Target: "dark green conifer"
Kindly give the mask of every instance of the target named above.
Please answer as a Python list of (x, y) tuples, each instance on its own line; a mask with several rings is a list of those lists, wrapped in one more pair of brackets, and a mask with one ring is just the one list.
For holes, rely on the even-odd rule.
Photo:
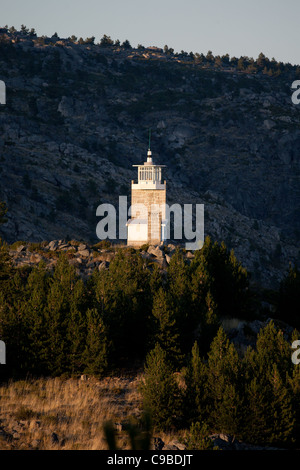
[(184, 396), (185, 410), (185, 417), (187, 422), (197, 422), (195, 421), (204, 422), (207, 418), (208, 411), (207, 406), (208, 390), (206, 386), (207, 380), (207, 367), (204, 361), (200, 356), (199, 347), (195, 341), (191, 353), (191, 357), (186, 368), (185, 379), (185, 383), (186, 387)]
[(160, 288), (154, 297), (152, 314), (156, 320), (155, 337), (154, 335), (153, 344), (158, 343), (162, 349), (166, 352), (169, 360), (174, 366), (178, 366), (182, 360), (182, 356), (179, 343), (179, 335), (174, 313), (170, 304), (169, 297), (163, 288)]
[(94, 309), (88, 309), (87, 314), (87, 329), (86, 346), (83, 355), (83, 361), (85, 365), (85, 373), (98, 377), (102, 375), (107, 368), (108, 364), (108, 343), (105, 326), (100, 314), (97, 309), (93, 308)]
[(169, 430), (179, 425), (182, 418), (182, 411), (181, 394), (171, 366), (168, 360), (167, 353), (157, 344), (153, 350), (148, 355), (146, 360), (144, 381), (141, 386), (144, 410), (150, 414), (153, 424), (156, 429)]
[(224, 432), (236, 434), (241, 419), (242, 411), (242, 400), (240, 392), (242, 388), (240, 377), (241, 366), (237, 351), (234, 346), (228, 339), (222, 327), (220, 327), (217, 334), (212, 343), (208, 355), (207, 387), (210, 392), (208, 401), (210, 410), (210, 424), (214, 427), (216, 432)]

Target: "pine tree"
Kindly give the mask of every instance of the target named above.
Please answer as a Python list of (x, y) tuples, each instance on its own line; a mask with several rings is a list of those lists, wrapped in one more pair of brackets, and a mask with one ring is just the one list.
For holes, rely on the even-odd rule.
[(272, 394), (270, 415), (271, 419), (271, 432), (268, 441), (272, 444), (286, 444), (287, 442), (291, 442), (291, 438), (293, 434), (295, 423), (295, 412), (292, 407), (292, 402), (291, 397), (286, 386), (282, 380), (276, 364), (274, 364), (269, 378), (271, 386)]
[(33, 269), (28, 278), (26, 288), (26, 301), (24, 307), (24, 319), (27, 336), (28, 346), (25, 355), (28, 366), (28, 371), (35, 373), (47, 373), (47, 350), (46, 346), (48, 339), (48, 331), (46, 323), (45, 314), (49, 281), (44, 264), (41, 263), (38, 267)]
[(169, 296), (169, 303), (173, 312), (180, 335), (180, 349), (184, 352), (189, 352), (193, 344), (193, 334), (196, 327), (196, 324), (191, 307), (190, 290), (190, 284), (189, 267), (181, 251), (178, 248), (173, 255), (167, 269), (167, 289)]
[(100, 377), (108, 367), (108, 343), (105, 326), (101, 317), (97, 309), (88, 309), (87, 314), (87, 329), (86, 346), (83, 355), (83, 359), (85, 366), (85, 373)]
[(154, 264), (150, 277), (149, 281), (149, 285), (151, 293), (152, 298), (153, 298), (156, 292), (162, 287), (163, 287), (163, 281), (161, 272), (157, 264)]
[[(199, 341), (202, 353), (207, 353), (209, 347), (212, 340), (211, 336), (205, 337), (204, 331), (206, 326), (207, 320), (213, 320), (217, 312), (216, 305), (211, 292), (212, 286), (214, 281), (209, 272), (207, 260), (200, 255), (200, 251), (197, 251), (194, 259), (191, 265), (190, 308), (193, 312), (194, 324), (194, 332), (195, 338)], [(210, 314), (208, 314), (208, 309), (210, 310)], [(212, 306), (213, 308), (213, 314), (212, 311)]]
[(291, 357), (290, 345), (284, 338), (282, 329), (277, 330), (272, 319), (265, 327), (260, 330), (257, 336), (256, 349), (257, 354), (255, 355), (256, 365), (259, 371), (265, 371), (273, 369), (273, 364), (276, 364), (282, 376), (291, 370), (292, 366)]
[(105, 35), (107, 34), (104, 34), (100, 41), (100, 45), (106, 47), (108, 47), (113, 46), (114, 42), (111, 38), (112, 37)]
[(126, 49), (132, 49), (132, 47), (128, 39), (126, 39), (122, 44), (121, 46), (125, 48)]
[(74, 267), (70, 265), (65, 255), (60, 255), (59, 259), (55, 267), (52, 278), (50, 280), (47, 298), (47, 303), (45, 309), (45, 317), (48, 334), (48, 338), (46, 343), (49, 372), (54, 376), (62, 374), (68, 370), (68, 333), (67, 335), (70, 314), (72, 293), (78, 280)]
[(10, 280), (14, 274), (15, 270), (12, 267), (11, 262), (11, 258), (8, 251), (8, 246), (6, 242), (1, 239), (1, 236), (0, 239), (0, 280), (2, 289), (4, 292), (9, 285), (10, 284)]
[(179, 337), (178, 330), (172, 309), (171, 309), (168, 295), (163, 288), (160, 288), (154, 298), (152, 314), (156, 320), (156, 329), (153, 344), (158, 343), (162, 349), (166, 352), (169, 360), (174, 365), (179, 365), (182, 360), (179, 344)]
[(240, 374), (241, 366), (239, 358), (234, 346), (228, 339), (222, 327), (220, 327), (217, 334), (212, 343), (208, 355), (207, 387), (210, 392), (209, 398), (210, 416), (210, 423), (214, 426), (217, 432), (230, 432), (235, 433), (238, 428), (242, 407), (242, 402), (240, 393), (242, 386), (240, 379)]
[(141, 386), (141, 390), (144, 410), (150, 414), (154, 427), (163, 430), (169, 430), (179, 425), (182, 415), (182, 407), (180, 391), (175, 379), (172, 368), (169, 363), (167, 357), (167, 353), (157, 344), (154, 349), (149, 353), (146, 360), (144, 380)]
[(60, 254), (60, 255), (53, 274), (53, 281), (59, 283), (64, 292), (66, 296), (66, 299), (70, 297), (75, 284), (79, 278), (75, 270), (74, 266), (70, 265), (67, 258), (65, 254)]
[(215, 419), (214, 424), (219, 432), (223, 432), (234, 436), (240, 439), (241, 431), (241, 425), (243, 422), (244, 415), (243, 404), (243, 397), (237, 392), (238, 386), (233, 383), (226, 383), (226, 379), (224, 381), (222, 396), (221, 400), (217, 404), (217, 409), (218, 411), (215, 415)]
[(113, 353), (113, 360), (120, 363), (130, 359), (137, 359), (145, 356), (147, 344), (148, 327), (151, 314), (151, 295), (149, 285), (149, 273), (144, 267), (144, 263), (141, 257), (136, 253), (129, 250), (119, 250), (114, 259), (110, 264), (110, 268), (98, 277), (96, 289), (96, 294), (100, 309), (103, 315), (103, 319), (108, 329), (108, 335), (112, 341)]
[(245, 419), (242, 426), (243, 437), (250, 443), (264, 445), (267, 441), (267, 436), (270, 432), (268, 418), (270, 415), (270, 396), (268, 386), (263, 381), (259, 381), (259, 377), (253, 377), (250, 383), (245, 387)]
[[(295, 424), (293, 434), (293, 438), (295, 442), (295, 447), (299, 449), (300, 439), (300, 369), (299, 365), (295, 365), (291, 373), (287, 378), (287, 385), (289, 393), (291, 399), (292, 407), (295, 413)], [(297, 334), (297, 338), (299, 338), (299, 334)]]
[(74, 374), (82, 373), (84, 365), (83, 355), (85, 347), (86, 333), (86, 316), (87, 304), (85, 287), (83, 282), (80, 278), (76, 283), (72, 292), (70, 303), (70, 309), (67, 326), (67, 336), (68, 364), (67, 366), (71, 373)]
[(209, 290), (205, 298), (205, 302), (206, 310), (203, 316), (203, 319), (201, 327), (201, 349), (202, 353), (206, 353), (208, 350), (210, 345), (217, 333), (220, 326), (220, 324), (217, 305), (214, 300), (210, 290)]
[(188, 422), (205, 422), (207, 418), (207, 389), (206, 385), (207, 381), (207, 367), (204, 361), (200, 358), (199, 347), (196, 341), (191, 352), (191, 357), (186, 368), (185, 379), (186, 388), (184, 397), (185, 407), (185, 415)]
[(246, 318), (252, 313), (250, 301), (249, 282), (247, 271), (237, 260), (232, 249), (229, 253), (224, 242), (218, 244), (217, 242), (213, 243), (209, 237), (207, 237), (201, 250), (195, 251), (195, 257), (191, 265), (192, 278), (194, 298), (203, 302), (209, 290), (213, 298), (218, 307), (219, 316), (227, 316), (241, 318)]
[(277, 331), (272, 320), (257, 334), (256, 350), (248, 348), (243, 360), (244, 366), (244, 375), (246, 384), (245, 393), (245, 408), (247, 417), (245, 421), (251, 423), (250, 430), (244, 430), (245, 435), (252, 443), (269, 445), (286, 444), (291, 445), (293, 436), (297, 433), (296, 428), (297, 406), (294, 400), (295, 394), (290, 390), (293, 389), (291, 351), (289, 344), (284, 338), (281, 330)]
[(50, 373), (54, 376), (62, 374), (66, 368), (66, 326), (67, 304), (64, 292), (58, 283), (53, 283), (50, 288), (47, 298), (47, 306), (45, 310), (45, 316), (48, 334), (46, 346), (47, 348), (47, 366)]

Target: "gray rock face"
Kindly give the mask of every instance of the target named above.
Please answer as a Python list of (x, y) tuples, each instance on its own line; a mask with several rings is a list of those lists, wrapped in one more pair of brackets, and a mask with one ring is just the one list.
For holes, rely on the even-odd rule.
[[(147, 50), (148, 62), (141, 51), (109, 50), (96, 46), (89, 48), (61, 41), (56, 46), (47, 41), (46, 47), (33, 39), (28, 42), (10, 43), (18, 57), (12, 69), (11, 62), (4, 57), (1, 64), (10, 98), (0, 114), (1, 138), (0, 199), (8, 203), (8, 222), (0, 228), (2, 235), (10, 244), (17, 240), (32, 241), (73, 239), (96, 242), (97, 208), (101, 203), (110, 203), (118, 207), (119, 195), (129, 195), (131, 181), (137, 177), (133, 164), (143, 163), (146, 157), (148, 133), (136, 122), (153, 123), (153, 155), (156, 162), (168, 165), (163, 177), (167, 180), (167, 200), (169, 204), (205, 204), (205, 234), (225, 243), (252, 274), (254, 280), (267, 287), (276, 285), (288, 268), (289, 261), (299, 263), (300, 203), (300, 109), (293, 105), (288, 90), (292, 76), (269, 77), (264, 74), (240, 74), (235, 70), (208, 70), (186, 58), (173, 58)], [(162, 255), (158, 252), (152, 255), (157, 259)], [(132, 81), (132, 69), (136, 78)], [(53, 242), (52, 250), (58, 249)]]

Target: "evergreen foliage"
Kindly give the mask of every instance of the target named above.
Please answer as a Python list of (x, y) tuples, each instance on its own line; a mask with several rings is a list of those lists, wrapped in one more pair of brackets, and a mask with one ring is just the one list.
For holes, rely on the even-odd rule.
[(187, 435), (185, 439), (185, 445), (187, 450), (213, 450), (213, 445), (212, 441), (209, 437), (209, 430), (208, 425), (197, 422), (192, 424)]
[(181, 416), (181, 394), (174, 375), (174, 371), (168, 361), (166, 352), (157, 344), (153, 350), (148, 355), (146, 361), (144, 382), (141, 387), (141, 391), (143, 396), (143, 405), (145, 410), (151, 415), (153, 424), (157, 429), (167, 430), (178, 426)]
[(153, 306), (152, 313), (156, 321), (156, 328), (154, 340), (154, 343), (158, 343), (163, 350), (168, 354), (169, 359), (172, 364), (177, 366), (181, 363), (182, 357), (178, 344), (179, 335), (173, 310), (170, 304), (169, 297), (165, 290), (161, 287), (156, 294), (153, 301)]
[[(12, 266), (7, 243), (0, 241), (0, 337), (6, 344), (7, 359), (6, 372), (8, 377), (78, 375), (85, 373), (98, 377), (122, 367), (146, 366), (142, 390), (144, 409), (150, 412), (154, 428), (163, 430), (186, 429), (188, 446), (199, 448), (208, 447), (207, 433), (228, 433), (245, 442), (262, 445), (300, 446), (300, 368), (291, 362), (292, 341), (300, 338), (297, 329), (288, 340), (283, 330), (270, 321), (258, 333), (255, 347), (249, 347), (245, 353), (238, 351), (221, 326), (222, 318), (233, 316), (240, 318), (251, 317), (251, 292), (246, 271), (224, 246), (207, 239), (202, 250), (197, 251), (192, 262), (187, 264), (179, 249), (173, 256), (164, 277), (156, 265), (148, 264), (136, 250), (119, 249), (107, 270), (97, 270), (85, 281), (79, 277), (65, 255), (60, 255), (53, 271), (48, 270), (42, 261), (37, 267), (16, 268)], [(292, 269), (282, 285), (280, 296), (293, 292), (293, 305), (297, 305), (298, 270)], [(134, 425), (132, 431), (132, 442), (136, 443)]]

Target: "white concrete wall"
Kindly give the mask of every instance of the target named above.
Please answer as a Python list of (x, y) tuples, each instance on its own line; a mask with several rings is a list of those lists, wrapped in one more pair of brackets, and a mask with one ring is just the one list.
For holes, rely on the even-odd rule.
[(147, 242), (148, 236), (148, 228), (147, 224), (141, 224), (133, 223), (128, 225), (128, 243), (129, 245), (131, 241), (143, 241)]

